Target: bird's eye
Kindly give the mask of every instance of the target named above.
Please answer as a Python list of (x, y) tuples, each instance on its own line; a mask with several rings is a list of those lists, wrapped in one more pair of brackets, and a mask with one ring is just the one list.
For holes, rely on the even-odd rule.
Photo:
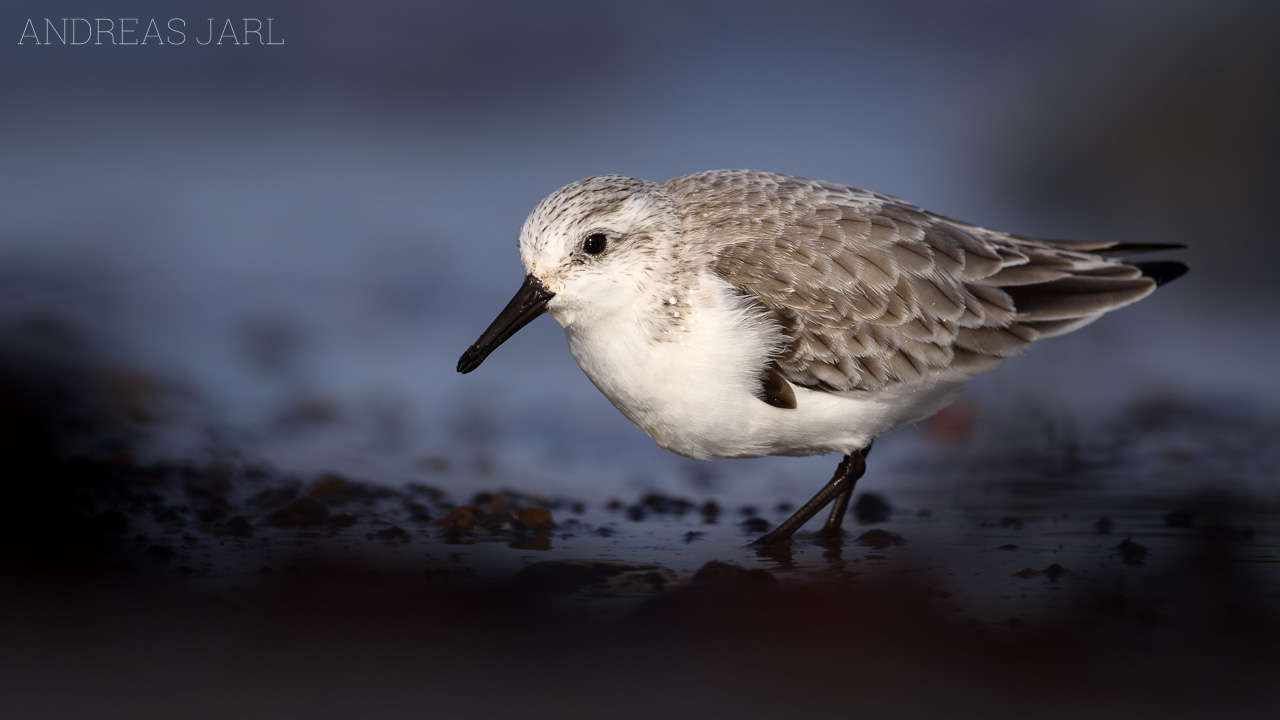
[(600, 233), (594, 233), (585, 239), (582, 247), (584, 252), (594, 255), (604, 251), (607, 244), (607, 239), (605, 235)]

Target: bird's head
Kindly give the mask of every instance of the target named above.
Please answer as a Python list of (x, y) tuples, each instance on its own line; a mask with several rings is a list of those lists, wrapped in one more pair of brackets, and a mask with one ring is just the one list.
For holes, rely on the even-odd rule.
[(670, 197), (660, 184), (616, 174), (586, 178), (564, 187), (543, 200), (528, 217), (520, 233), (519, 248), (527, 274), (520, 290), (485, 333), (463, 356), (457, 369), (466, 373), (478, 366), (491, 351), (539, 314), (547, 311), (565, 328), (605, 318), (637, 303), (656, 298), (664, 290), (662, 273), (670, 273), (680, 234), (680, 224)]

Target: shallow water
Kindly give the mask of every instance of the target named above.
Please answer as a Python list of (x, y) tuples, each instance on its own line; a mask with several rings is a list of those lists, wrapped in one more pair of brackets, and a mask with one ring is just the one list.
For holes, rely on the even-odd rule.
[[(711, 708), (752, 717), (781, 712), (798, 698), (815, 708), (935, 714), (960, 704), (1000, 717), (1052, 698), (1047, 716), (1131, 717), (1135, 704), (1177, 717), (1188, 708), (1228, 707), (1241, 716), (1267, 716), (1280, 634), (1280, 520), (1274, 482), (1274, 419), (1159, 398), (1127, 406), (1099, 433), (1050, 424), (1004, 445), (981, 443), (973, 407), (876, 450), (841, 539), (802, 533), (785, 547), (760, 549), (748, 544), (822, 482), (801, 472), (828, 464), (796, 460), (796, 475), (769, 480), (770, 462), (752, 479), (721, 470), (664, 476), (652, 468), (634, 491), (608, 475), (568, 493), (541, 490), (540, 474), (483, 459), (488, 441), (428, 457), (411, 482), (388, 485), (345, 474), (285, 472), (235, 454), (184, 461), (147, 460), (139, 424), (102, 423), (111, 404), (100, 398), (83, 406), (26, 405), (27, 427), (49, 431), (6, 438), (14, 475), (2, 522), (8, 585), (0, 610), (10, 626), (1, 660), (14, 700), (23, 707), (83, 714), (85, 697), (107, 698), (116, 708), (182, 709), (196, 692), (214, 715), (254, 707), (330, 709), (359, 687), (399, 713), (422, 707), (460, 713), (483, 697), (486, 712), (560, 716), (539, 699), (552, 688), (595, 712), (700, 717)], [(52, 698), (38, 692), (55, 678), (89, 694)], [(81, 397), (44, 388), (27, 398)], [(43, 387), (29, 376), (6, 389)], [(169, 420), (155, 415), (145, 426), (162, 430)], [(493, 682), (513, 690), (491, 698)], [(56, 443), (74, 450), (47, 456)]]

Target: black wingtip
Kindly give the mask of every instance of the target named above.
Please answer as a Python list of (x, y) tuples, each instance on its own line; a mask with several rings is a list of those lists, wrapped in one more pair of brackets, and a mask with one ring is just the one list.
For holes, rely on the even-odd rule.
[(1184, 275), (1189, 269), (1185, 263), (1174, 261), (1153, 261), (1149, 262), (1131, 263), (1140, 269), (1143, 275), (1152, 278), (1158, 287)]
[(1118, 243), (1098, 251), (1097, 254), (1107, 257), (1115, 257), (1141, 253), (1167, 251), (1186, 249), (1187, 245), (1176, 243)]

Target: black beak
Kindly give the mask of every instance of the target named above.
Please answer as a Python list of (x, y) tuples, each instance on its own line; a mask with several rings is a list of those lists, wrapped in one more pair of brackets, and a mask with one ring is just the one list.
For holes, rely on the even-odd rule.
[(489, 327), (484, 332), (476, 342), (465, 351), (458, 362), (457, 369), (460, 373), (468, 373), (477, 368), (487, 357), (496, 348), (535, 318), (545, 312), (547, 303), (554, 295), (538, 279), (531, 275), (527, 275), (520, 289)]

